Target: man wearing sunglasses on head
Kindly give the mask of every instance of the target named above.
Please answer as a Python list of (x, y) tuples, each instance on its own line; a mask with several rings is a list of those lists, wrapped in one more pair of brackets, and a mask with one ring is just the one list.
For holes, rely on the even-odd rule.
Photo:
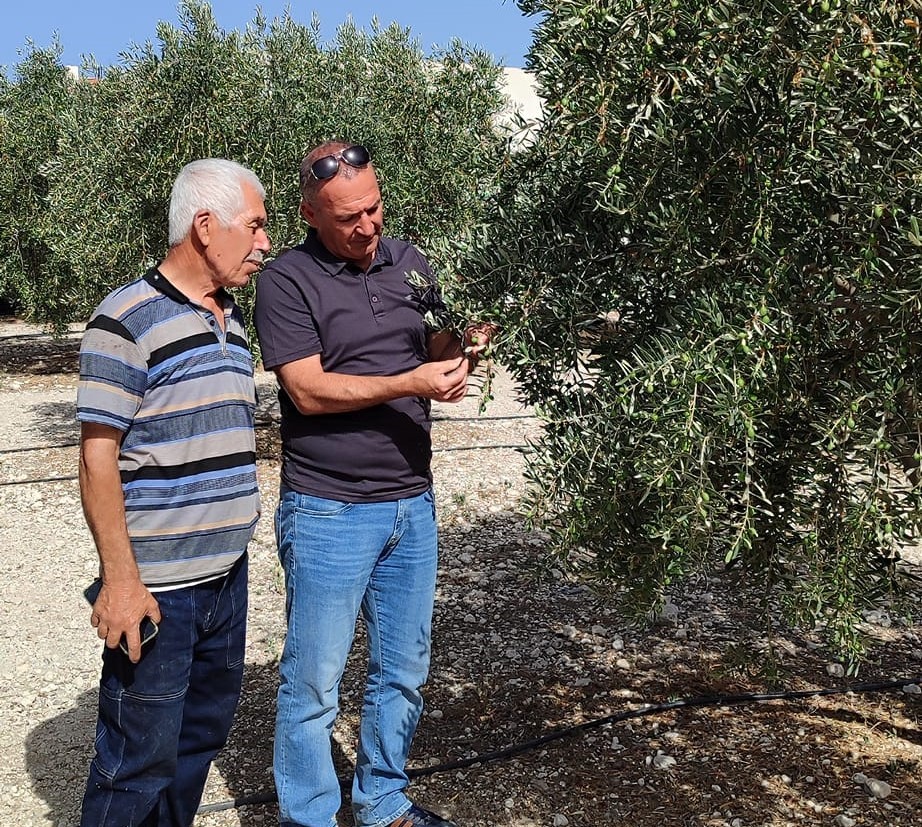
[(279, 554), (285, 572), (288, 631), (281, 662), (274, 759), (281, 824), (285, 827), (332, 827), (341, 802), (329, 739), (338, 710), (338, 691), (360, 610), (368, 632), (368, 668), (351, 801), (357, 827), (456, 827), (451, 822), (410, 802), (406, 794), (408, 780), (404, 767), (422, 708), (421, 688), (427, 678), (437, 559), (437, 535), (431, 476), (430, 401), (459, 402), (465, 395), (470, 364), (465, 346), (475, 353), (489, 342), (491, 325), (472, 326), (463, 341), (445, 332), (429, 332), (408, 277), (412, 270), (432, 280), (430, 295), (440, 302), (426, 259), (411, 245), (382, 235), (382, 198), (368, 149), (360, 145), (330, 141), (309, 152), (300, 169), (301, 213), (310, 227), (305, 241), (272, 261), (258, 281), (255, 319), (264, 365), (278, 374), (282, 415), (283, 464), (276, 527)]

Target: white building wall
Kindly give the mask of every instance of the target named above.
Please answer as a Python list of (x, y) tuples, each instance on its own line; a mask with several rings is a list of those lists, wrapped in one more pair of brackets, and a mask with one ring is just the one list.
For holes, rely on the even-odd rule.
[[(498, 127), (509, 130), (513, 135), (513, 147), (531, 142), (543, 118), (543, 102), (537, 92), (537, 86), (533, 75), (522, 68), (506, 67), (503, 69), (502, 90), (508, 99), (508, 109), (497, 118)], [(525, 123), (516, 122), (516, 115)]]

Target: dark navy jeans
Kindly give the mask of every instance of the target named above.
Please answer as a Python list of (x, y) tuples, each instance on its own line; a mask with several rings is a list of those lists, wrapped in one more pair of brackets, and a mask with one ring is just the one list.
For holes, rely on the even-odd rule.
[(247, 559), (245, 554), (226, 577), (191, 587), (155, 593), (162, 614), (159, 635), (145, 647), (139, 664), (132, 664), (122, 650), (104, 648), (95, 749), (83, 803), (81, 827), (191, 827), (213, 758), (225, 743), (240, 694), (243, 673), (247, 603)]

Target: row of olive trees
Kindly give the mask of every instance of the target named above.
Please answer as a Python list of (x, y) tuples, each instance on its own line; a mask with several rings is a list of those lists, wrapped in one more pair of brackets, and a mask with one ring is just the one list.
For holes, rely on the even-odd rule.
[(859, 655), (861, 611), (892, 593), (902, 544), (918, 541), (922, 440), (916, 408), (922, 384), (922, 55), (920, 2), (739, 2), (728, 0), (518, 0), (525, 12), (543, 13), (529, 58), (547, 105), (547, 117), (534, 148), (513, 158), (490, 219), (477, 226), (453, 256), (466, 281), (455, 300), (462, 309), (501, 316), (505, 327), (504, 359), (546, 423), (531, 466), (534, 512), (553, 529), (558, 553), (576, 572), (623, 586), (627, 603), (644, 613), (681, 579), (722, 559), (756, 589), (769, 629), (780, 604), (800, 621), (821, 623), (840, 650)]
[(17, 79), (0, 84), (0, 297), (33, 318), (56, 327), (83, 318), (107, 290), (161, 257), (165, 249), (167, 201), (171, 182), (181, 164), (200, 156), (230, 157), (253, 168), (267, 186), (271, 236), (276, 249), (298, 242), (305, 229), (298, 219), (297, 169), (305, 151), (328, 136), (352, 139), (368, 144), (382, 177), (389, 232), (426, 242), (451, 234), (481, 215), (482, 195), (500, 167), (506, 144), (490, 125), (505, 103), (498, 86), (499, 69), (488, 55), (456, 43), (428, 60), (406, 30), (396, 26), (364, 32), (348, 22), (340, 27), (332, 44), (321, 42), (317, 20), (307, 27), (286, 16), (270, 22), (258, 15), (243, 33), (220, 31), (207, 2), (187, 0), (180, 5), (181, 26), (159, 25), (157, 46), (149, 44), (124, 54), (121, 66), (108, 69), (98, 82), (72, 82), (62, 69), (57, 49), (31, 51), (17, 68)]

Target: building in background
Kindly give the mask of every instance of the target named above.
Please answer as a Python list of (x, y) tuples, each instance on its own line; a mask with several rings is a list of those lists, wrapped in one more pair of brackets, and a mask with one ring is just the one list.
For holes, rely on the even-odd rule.
[(497, 118), (497, 126), (506, 129), (512, 134), (512, 148), (519, 148), (532, 142), (543, 118), (543, 101), (538, 94), (536, 81), (533, 75), (524, 69), (512, 67), (503, 67), (502, 90), (509, 100), (508, 109)]

